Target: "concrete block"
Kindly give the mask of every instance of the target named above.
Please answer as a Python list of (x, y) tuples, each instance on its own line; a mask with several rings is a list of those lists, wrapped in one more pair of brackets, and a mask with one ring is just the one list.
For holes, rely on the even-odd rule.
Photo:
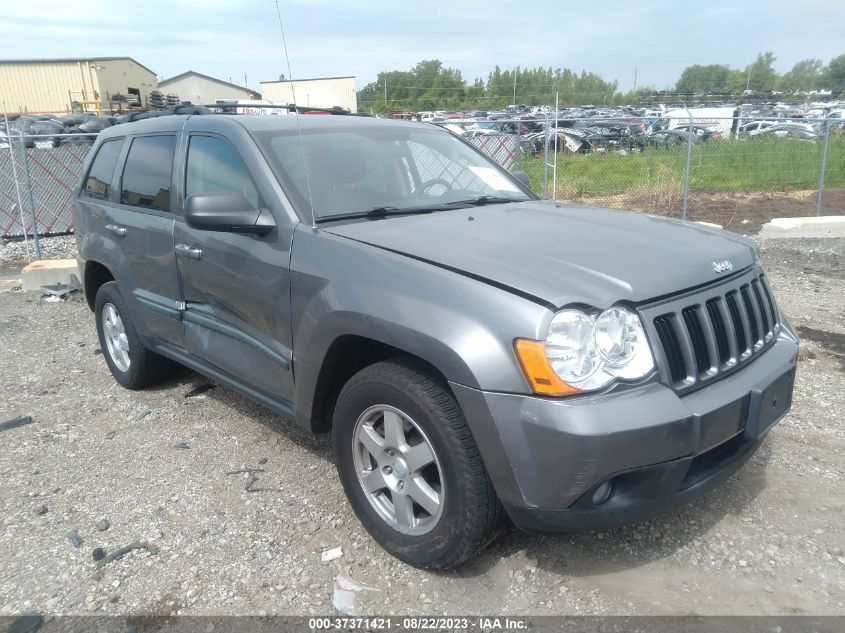
[(24, 267), (21, 273), (21, 280), (24, 291), (40, 290), (41, 286), (59, 284), (71, 284), (71, 274), (81, 280), (76, 259), (60, 259), (58, 260), (42, 260), (33, 262)]
[(845, 238), (845, 216), (838, 216), (805, 217), (785, 218), (775, 218), (763, 226), (759, 234), (759, 238)]

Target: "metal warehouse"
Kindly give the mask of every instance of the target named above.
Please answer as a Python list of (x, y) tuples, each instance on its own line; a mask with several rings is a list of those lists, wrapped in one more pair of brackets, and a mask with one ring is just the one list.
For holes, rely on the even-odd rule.
[(279, 103), (295, 103), (300, 106), (327, 108), (338, 106), (357, 113), (356, 76), (343, 76), (295, 80), (273, 81), (261, 82), (261, 91), (264, 99)]
[(256, 100), (261, 99), (262, 95), (257, 92), (244, 87), (190, 70), (173, 77), (160, 81), (158, 85), (160, 91), (165, 93), (178, 95), (181, 100), (199, 104), (212, 103), (219, 99)]
[(155, 73), (130, 57), (94, 57), (90, 58), (0, 60), (0, 108), (9, 113), (67, 113), (75, 109), (102, 112), (111, 112), (113, 102), (146, 107), (149, 94), (156, 88), (157, 78)]

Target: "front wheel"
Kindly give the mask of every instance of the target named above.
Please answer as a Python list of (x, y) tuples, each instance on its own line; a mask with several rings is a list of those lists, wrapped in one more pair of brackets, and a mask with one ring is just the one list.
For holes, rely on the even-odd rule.
[(347, 383), (340, 394), (333, 419), (333, 444), (339, 474), (351, 506), (364, 526), (380, 545), (397, 558), (418, 567), (440, 569), (455, 567), (491, 542), (504, 523), (504, 512), (483, 465), (479, 452), (461, 411), (448, 389), (411, 364), (396, 360), (374, 364), (362, 370)]

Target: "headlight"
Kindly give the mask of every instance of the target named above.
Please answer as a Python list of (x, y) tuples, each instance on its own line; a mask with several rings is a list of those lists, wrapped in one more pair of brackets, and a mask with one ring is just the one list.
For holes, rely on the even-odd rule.
[[(575, 309), (562, 310), (555, 315), (550, 323), (545, 342), (517, 340), (516, 350), (528, 378), (537, 393), (556, 395), (598, 389), (605, 386), (615, 379), (634, 380), (645, 376), (654, 369), (654, 360), (640, 320), (637, 314), (625, 308), (613, 307), (595, 316)], [(541, 346), (546, 361), (545, 368), (539, 358)]]

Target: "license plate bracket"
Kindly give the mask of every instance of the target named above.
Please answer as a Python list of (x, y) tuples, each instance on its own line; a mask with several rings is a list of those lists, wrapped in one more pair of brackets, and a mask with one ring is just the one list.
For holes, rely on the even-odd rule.
[(745, 438), (754, 440), (762, 437), (787, 413), (791, 406), (795, 370), (792, 369), (782, 375), (762, 390), (754, 390), (751, 394), (748, 419), (746, 423)]

